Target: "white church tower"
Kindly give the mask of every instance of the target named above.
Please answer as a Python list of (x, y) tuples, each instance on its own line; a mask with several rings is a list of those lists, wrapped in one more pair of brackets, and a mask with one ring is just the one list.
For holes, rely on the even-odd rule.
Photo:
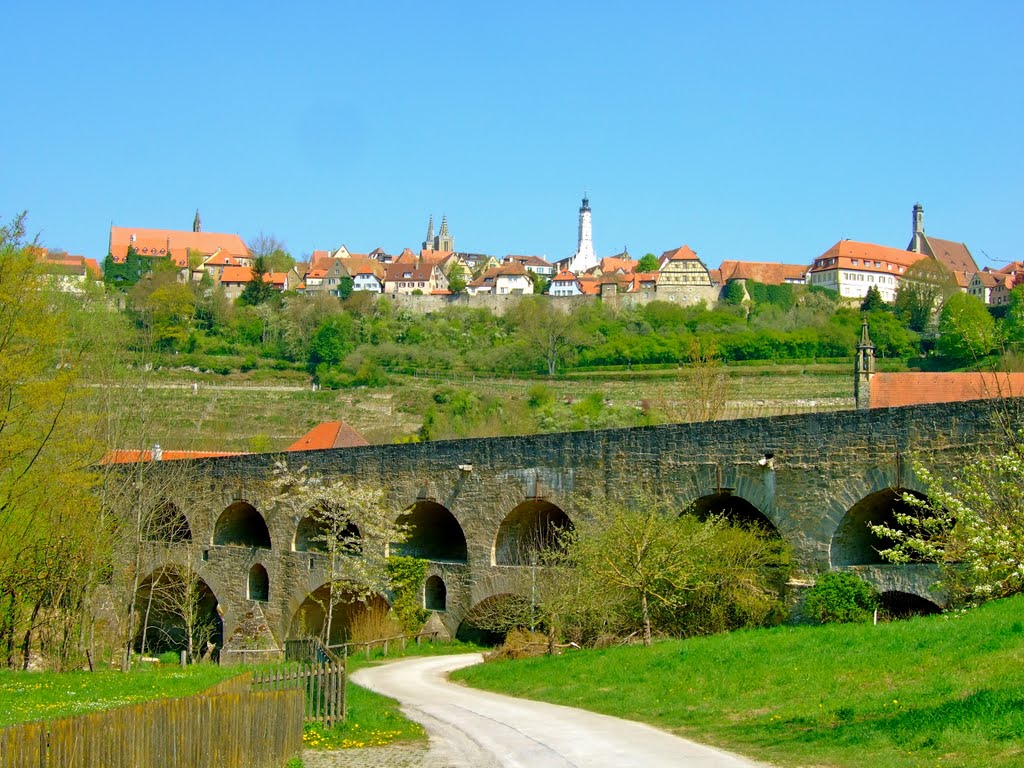
[(578, 245), (576, 252), (569, 262), (568, 269), (575, 274), (581, 273), (598, 265), (598, 260), (593, 247), (592, 234), (591, 211), (588, 198), (585, 193), (579, 212)]

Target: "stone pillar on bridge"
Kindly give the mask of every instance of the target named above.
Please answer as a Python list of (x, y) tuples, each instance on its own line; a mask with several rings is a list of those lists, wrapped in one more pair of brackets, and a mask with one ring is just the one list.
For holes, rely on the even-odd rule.
[(875, 372), (875, 348), (869, 336), (867, 319), (863, 319), (862, 332), (855, 360), (855, 401), (857, 410), (870, 408), (870, 384)]

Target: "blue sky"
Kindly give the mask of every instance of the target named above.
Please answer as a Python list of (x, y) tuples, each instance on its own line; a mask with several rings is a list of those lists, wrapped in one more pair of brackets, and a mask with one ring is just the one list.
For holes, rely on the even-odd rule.
[(807, 263), (842, 237), (904, 248), (910, 238), (912, 205), (922, 202), (928, 234), (966, 242), (981, 265), (1024, 258), (1016, 237), (1024, 195), (1022, 64), (1018, 43), (1024, 28), (1024, 4), (943, 2), (490, 3), (411, 3), (382, 3), (203, 3), (19, 3), (5, 9), (0, 68), (5, 74), (5, 106), (0, 124), (0, 219), (25, 209), (45, 245), (103, 258), (109, 225), (189, 229), (197, 207), (207, 231), (276, 234), (296, 256), (345, 243), (352, 251), (418, 249), (430, 214), (447, 214), (457, 249), (497, 254), (534, 253), (562, 259), (575, 249), (578, 205), (584, 189), (590, 194), (598, 255), (629, 249), (635, 256), (688, 244), (712, 267), (729, 258)]

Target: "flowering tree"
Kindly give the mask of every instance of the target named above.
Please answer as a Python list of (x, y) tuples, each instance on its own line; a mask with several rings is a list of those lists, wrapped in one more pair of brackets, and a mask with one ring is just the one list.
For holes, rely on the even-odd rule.
[(356, 486), (345, 480), (309, 473), (306, 467), (291, 471), (282, 460), (275, 465), (272, 483), (275, 503), (299, 517), (311, 516), (313, 524), (313, 532), (309, 540), (328, 556), (329, 567), (328, 596), (323, 607), (325, 614), (324, 638), (329, 640), (336, 606), (351, 598), (364, 602), (389, 590), (387, 543), (401, 541), (405, 536), (405, 527), (394, 522), (381, 488)]
[(978, 458), (968, 463), (958, 475), (944, 481), (921, 465), (914, 469), (929, 489), (927, 499), (904, 494), (909, 510), (895, 512), (897, 526), (880, 525), (871, 527), (876, 534), (892, 542), (892, 546), (880, 553), (892, 563), (937, 562), (943, 570), (939, 586), (948, 591), (953, 605), (969, 605), (1024, 592), (1024, 483), (1024, 458), (1013, 446), (1009, 452), (993, 457)]

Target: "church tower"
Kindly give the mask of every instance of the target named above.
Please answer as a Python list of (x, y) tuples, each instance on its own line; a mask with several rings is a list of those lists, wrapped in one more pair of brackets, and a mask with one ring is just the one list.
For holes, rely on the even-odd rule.
[(915, 253), (921, 253), (922, 245), (922, 236), (924, 235), (923, 216), (923, 207), (920, 203), (916, 203), (913, 208), (913, 225), (911, 246), (907, 249)]
[(422, 250), (434, 250), (434, 224), (432, 215), (430, 215), (426, 237), (426, 238), (422, 245)]
[(592, 237), (591, 211), (588, 198), (585, 193), (579, 211), (578, 240), (578, 247), (569, 264), (569, 270), (577, 274), (597, 266), (598, 262), (593, 246)]
[(199, 210), (197, 207), (193, 223), (193, 232), (197, 233), (202, 231), (201, 226), (201, 220)]
[(434, 250), (441, 251), (454, 251), (454, 239), (449, 233), (446, 215), (443, 214), (442, 221), (438, 236), (435, 241), (435, 246)]

